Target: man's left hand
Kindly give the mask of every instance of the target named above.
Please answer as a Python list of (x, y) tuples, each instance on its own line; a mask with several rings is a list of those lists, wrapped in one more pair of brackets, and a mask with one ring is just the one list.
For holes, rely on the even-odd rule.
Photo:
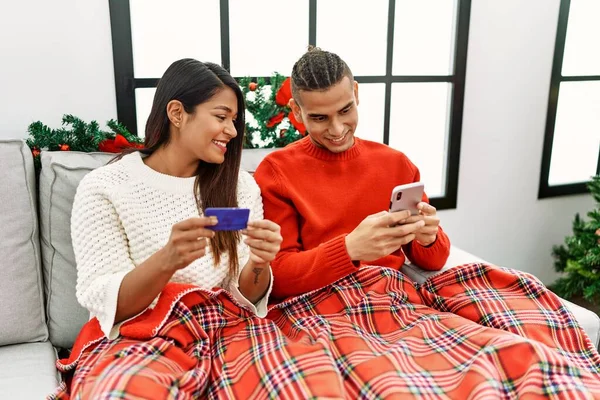
[(415, 239), (420, 245), (424, 246), (428, 246), (434, 243), (437, 237), (438, 230), (440, 222), (437, 212), (436, 208), (425, 202), (421, 202), (417, 205), (420, 215), (424, 216), (425, 225), (417, 231)]

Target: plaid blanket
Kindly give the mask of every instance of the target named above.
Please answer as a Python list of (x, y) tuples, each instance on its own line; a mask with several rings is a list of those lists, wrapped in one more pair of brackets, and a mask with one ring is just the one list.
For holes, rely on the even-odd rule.
[(469, 264), (433, 277), (417, 287), (398, 271), (379, 267), (367, 267), (323, 288), (270, 307), (268, 318), (257, 318), (242, 308), (224, 291), (210, 292), (179, 284), (168, 284), (154, 308), (121, 326), (121, 337), (113, 341), (103, 338), (97, 320), (90, 321), (82, 330), (69, 358), (56, 363), (67, 379), (49, 399), (107, 399), (180, 399), (201, 398), (258, 399), (420, 398), (577, 399), (600, 398), (600, 357), (590, 340), (561, 301), (531, 275), (482, 264)]

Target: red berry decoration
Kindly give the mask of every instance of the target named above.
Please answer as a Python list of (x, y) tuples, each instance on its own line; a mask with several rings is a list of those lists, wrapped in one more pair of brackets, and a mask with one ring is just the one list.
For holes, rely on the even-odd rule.
[(258, 86), (257, 83), (253, 82), (251, 82), (248, 87), (250, 91), (254, 91), (256, 90)]
[(35, 148), (32, 150), (32, 154), (34, 158), (38, 157), (40, 154), (41, 153), (39, 149)]
[(68, 151), (70, 150), (70, 146), (67, 144), (63, 144), (59, 145), (60, 150), (63, 151)]

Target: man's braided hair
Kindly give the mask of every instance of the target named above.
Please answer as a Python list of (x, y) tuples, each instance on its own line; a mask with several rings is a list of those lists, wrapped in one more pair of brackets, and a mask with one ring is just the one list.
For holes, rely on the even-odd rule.
[(308, 50), (293, 66), (291, 77), (291, 86), (293, 98), (298, 102), (298, 97), (299, 91), (323, 91), (340, 82), (346, 75), (352, 83), (354, 79), (352, 72), (346, 63), (336, 54), (321, 49), (317, 47), (310, 46)]

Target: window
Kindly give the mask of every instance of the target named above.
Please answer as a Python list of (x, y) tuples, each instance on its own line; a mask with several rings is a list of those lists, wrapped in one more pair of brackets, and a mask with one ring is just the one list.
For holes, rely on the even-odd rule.
[(600, 3), (596, 0), (561, 0), (550, 91), (547, 121), (543, 152), (539, 194), (540, 198), (587, 192), (586, 183), (594, 175), (600, 173), (600, 54), (597, 41), (600, 36)]
[(288, 76), (294, 63), (310, 43), (339, 54), (349, 65), (359, 83), (360, 119), (357, 136), (387, 144), (406, 153), (419, 168), (432, 203), (439, 209), (456, 208), (460, 144), (470, 7), (470, 0), (374, 0), (355, 2), (340, 0), (175, 0), (168, 2), (157, 0), (110, 0), (118, 118), (132, 131), (142, 135), (158, 80), (170, 63), (179, 58), (190, 57), (205, 61), (219, 62), (235, 76), (270, 77), (275, 71)]

